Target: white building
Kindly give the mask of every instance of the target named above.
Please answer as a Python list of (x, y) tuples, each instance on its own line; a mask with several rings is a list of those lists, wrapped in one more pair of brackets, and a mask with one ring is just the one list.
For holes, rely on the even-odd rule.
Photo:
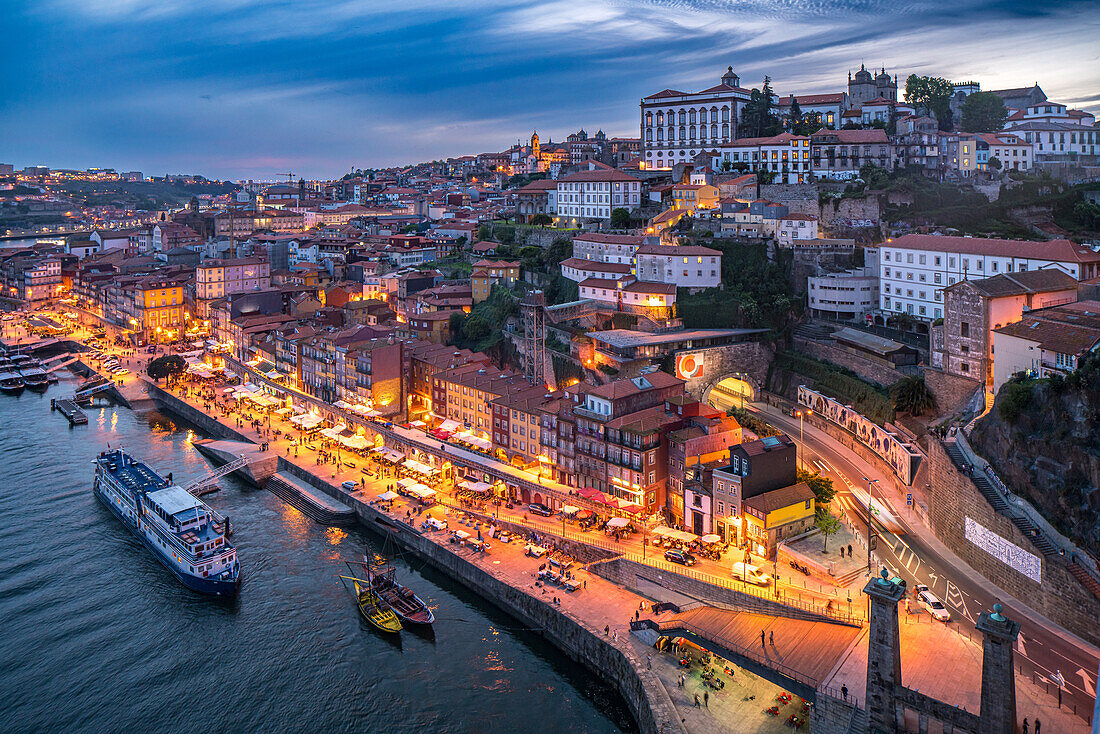
[(694, 289), (717, 287), (721, 282), (721, 252), (716, 250), (700, 246), (680, 245), (646, 244), (639, 248), (635, 255), (635, 276), (641, 280), (658, 283), (663, 283), (685, 288)]
[(651, 170), (667, 170), (676, 164), (690, 161), (705, 148), (712, 148), (735, 139), (742, 109), (750, 97), (750, 91), (740, 87), (739, 77), (729, 67), (718, 85), (695, 93), (666, 89), (640, 100), (641, 136), (641, 168)]
[(807, 182), (810, 178), (810, 138), (786, 133), (777, 136), (758, 138), (743, 138), (724, 143), (718, 147), (719, 159), (716, 163), (716, 167), (723, 168), (743, 169), (751, 172), (767, 171), (775, 175), (775, 183), (799, 184)]
[(777, 106), (780, 113), (784, 118), (789, 118), (792, 101), (797, 99), (803, 120), (812, 120), (821, 127), (834, 128), (839, 127), (841, 116), (847, 109), (847, 93), (834, 93), (811, 95), (789, 95), (778, 100)]
[(639, 281), (630, 276), (615, 280), (596, 278), (591, 278), (580, 282), (578, 287), (580, 299), (589, 299), (614, 304), (618, 307), (645, 307), (659, 309), (667, 309), (672, 307), (676, 300), (676, 287), (670, 284)]
[(623, 208), (629, 211), (638, 208), (641, 202), (641, 181), (622, 172), (596, 163), (589, 163), (589, 170), (583, 170), (569, 175), (559, 180), (556, 189), (556, 222), (564, 224), (577, 224), (585, 220), (609, 220), (613, 209)]
[(917, 318), (931, 320), (943, 317), (943, 289), (963, 279), (981, 279), (1001, 274), (1056, 266), (1079, 281), (1100, 277), (1100, 253), (1089, 248), (1063, 239), (1042, 242), (910, 234), (891, 240), (880, 246), (880, 310), (884, 313), (907, 313)]
[(1032, 146), (1015, 134), (1003, 133), (984, 133), (975, 135), (976, 151), (976, 159), (978, 170), (985, 171), (990, 170), (989, 164), (990, 158), (995, 158), (1001, 163), (1000, 170), (1016, 170), (1027, 171), (1032, 167)]
[(644, 241), (643, 236), (586, 233), (575, 236), (573, 242), (573, 257), (601, 262), (633, 265), (634, 259), (634, 254)]
[(631, 274), (633, 269), (632, 265), (591, 260), (575, 257), (561, 261), (561, 272), (564, 277), (578, 283), (589, 278), (607, 279), (611, 280), (618, 279)]
[(1063, 123), (1089, 127), (1095, 125), (1095, 116), (1088, 112), (1080, 110), (1069, 110), (1066, 105), (1047, 100), (1042, 103), (1031, 105), (1023, 109), (1016, 110), (1006, 119), (1006, 127), (1010, 128), (1016, 125), (1028, 122), (1044, 122)]
[(1027, 121), (1010, 126), (1007, 131), (1023, 139), (1032, 146), (1032, 161), (1048, 159), (1056, 160), (1078, 156), (1093, 156), (1100, 155), (1100, 132), (1094, 126), (1088, 127), (1073, 123), (1065, 122)]
[(879, 257), (877, 248), (864, 248), (864, 266), (841, 272), (809, 277), (807, 282), (808, 304), (812, 317), (836, 320), (850, 320), (866, 318), (879, 306)]
[(818, 219), (812, 215), (796, 214), (785, 214), (777, 220), (775, 236), (778, 243), (784, 246), (791, 246), (795, 240), (813, 240), (818, 238)]

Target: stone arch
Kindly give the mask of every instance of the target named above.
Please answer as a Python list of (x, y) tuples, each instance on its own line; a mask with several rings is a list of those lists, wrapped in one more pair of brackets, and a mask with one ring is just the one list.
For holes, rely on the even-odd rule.
[(726, 409), (732, 406), (740, 407), (746, 402), (753, 402), (762, 387), (752, 375), (744, 372), (728, 372), (709, 382), (703, 392), (703, 402), (713, 406), (712, 397), (718, 402), (722, 403)]

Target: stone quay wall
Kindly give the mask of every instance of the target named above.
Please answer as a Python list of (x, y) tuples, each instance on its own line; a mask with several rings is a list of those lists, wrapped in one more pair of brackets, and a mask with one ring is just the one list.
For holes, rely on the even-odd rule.
[(1100, 644), (1100, 631), (1096, 623), (1100, 616), (1100, 602), (1066, 569), (1051, 557), (1043, 557), (1041, 564), (1041, 582), (1036, 582), (972, 543), (965, 536), (965, 517), (970, 518), (992, 532), (1033, 554), (1041, 556), (1040, 552), (1009, 518), (996, 512), (979, 492), (970, 479), (958, 471), (940, 443), (933, 440), (928, 447), (932, 475), (931, 527), (935, 535), (968, 565), (997, 586), (1053, 621), (1094, 644)]
[(364, 525), (415, 552), (433, 566), (541, 634), (571, 658), (587, 667), (618, 691), (632, 712), (642, 734), (670, 734), (684, 731), (674, 706), (656, 675), (647, 669), (644, 661), (637, 658), (628, 640), (613, 640), (565, 610), (551, 605), (501, 580), (444, 546), (434, 542), (414, 527), (398, 518), (394, 518), (281, 457), (278, 470), (288, 472), (328, 495), (352, 507)]
[(214, 437), (251, 443), (255, 443), (252, 439), (224, 424), (216, 418), (200, 411), (158, 386), (146, 382), (146, 389), (150, 397), (158, 409), (178, 416), (197, 426), (206, 434)]
[(906, 375), (888, 361), (879, 359), (867, 354), (860, 353), (837, 344), (794, 338), (793, 345), (795, 350), (811, 357), (849, 369), (863, 379), (885, 387), (891, 386)]

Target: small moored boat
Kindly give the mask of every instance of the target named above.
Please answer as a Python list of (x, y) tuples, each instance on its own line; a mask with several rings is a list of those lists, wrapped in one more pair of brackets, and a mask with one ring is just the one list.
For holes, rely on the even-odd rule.
[(25, 385), (23, 379), (18, 373), (11, 371), (0, 372), (0, 390), (10, 393), (17, 393), (23, 390)]
[(416, 625), (430, 625), (434, 623), (434, 615), (430, 608), (411, 590), (396, 581), (396, 569), (392, 567), (380, 567), (364, 563), (371, 589), (378, 595), (384, 605), (396, 614), (404, 623)]
[(399, 633), (402, 629), (402, 624), (394, 612), (383, 604), (377, 594), (370, 590), (370, 582), (365, 580), (346, 576), (340, 576), (341, 580), (352, 581), (359, 611), (365, 620), (381, 631), (389, 633)]

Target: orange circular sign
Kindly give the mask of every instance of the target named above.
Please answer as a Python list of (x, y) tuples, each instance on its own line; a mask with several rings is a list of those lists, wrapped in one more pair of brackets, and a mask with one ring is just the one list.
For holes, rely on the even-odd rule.
[(683, 379), (688, 379), (696, 376), (699, 372), (701, 368), (701, 360), (697, 354), (684, 354), (677, 357), (677, 376)]

